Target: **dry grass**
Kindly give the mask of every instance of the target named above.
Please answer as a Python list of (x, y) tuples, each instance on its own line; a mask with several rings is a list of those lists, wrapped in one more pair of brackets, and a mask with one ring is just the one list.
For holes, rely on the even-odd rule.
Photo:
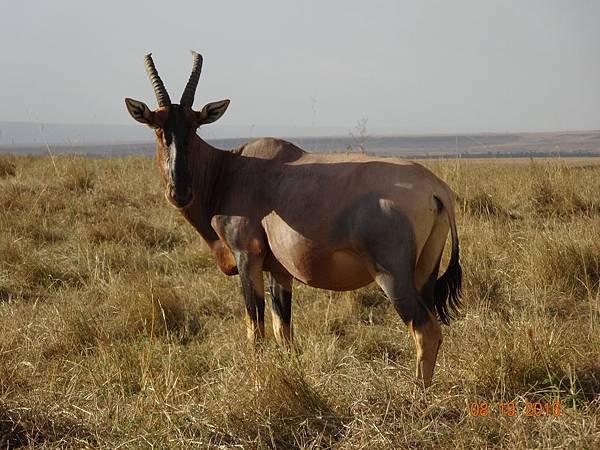
[(15, 158), (11, 156), (0, 156), (0, 178), (10, 177), (16, 175), (16, 167), (14, 161)]
[[(373, 286), (354, 293), (332, 293), (295, 285), (296, 350), (290, 355), (280, 351), (270, 338), (260, 358), (253, 357), (244, 340), (243, 310), (238, 280), (221, 275), (190, 226), (164, 201), (154, 163), (146, 158), (81, 159), (57, 157), (55, 169), (49, 158), (5, 157), (0, 159), (0, 448), (9, 447), (198, 448), (599, 448), (600, 435), (600, 166), (581, 162), (581, 167), (558, 160), (510, 163), (449, 161), (428, 164), (457, 191), (463, 267), (465, 272), (464, 317), (446, 328), (434, 385), (426, 394), (413, 397), (413, 343), (392, 308)], [(481, 402), (517, 402), (518, 414), (509, 418), (494, 411), (487, 417), (470, 417), (469, 404)], [(560, 417), (529, 417), (523, 414), (526, 401), (561, 402)]]

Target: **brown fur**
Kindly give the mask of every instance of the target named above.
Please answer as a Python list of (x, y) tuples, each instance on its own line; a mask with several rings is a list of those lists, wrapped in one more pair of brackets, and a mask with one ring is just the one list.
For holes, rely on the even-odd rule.
[[(420, 291), (437, 268), (450, 225), (454, 225), (452, 194), (445, 184), (420, 165), (395, 159), (384, 159), (358, 155), (319, 155), (307, 154), (290, 143), (274, 139), (262, 139), (249, 143), (238, 153), (226, 153), (213, 148), (199, 138), (195, 138), (188, 149), (195, 200), (181, 211), (208, 243), (221, 269), (228, 274), (238, 273), (233, 266), (236, 252), (260, 255), (261, 271), (281, 271), (306, 284), (324, 289), (341, 290), (355, 289), (377, 280), (384, 286), (386, 282), (378, 280), (378, 272), (386, 271), (371, 247), (379, 239), (383, 247), (389, 245), (390, 259), (402, 258), (400, 249), (396, 255), (393, 235), (406, 235), (414, 247), (414, 260), (409, 269), (414, 272), (415, 288)], [(398, 310), (409, 325), (417, 347), (418, 361), (417, 376), (430, 384), (441, 337), (439, 326), (428, 310), (403, 312)], [(273, 320), (278, 340), (284, 342), (291, 340), (291, 325)], [(250, 317), (249, 334), (254, 342), (264, 334), (262, 319), (253, 329)], [(364, 226), (356, 226), (356, 220), (365, 220)], [(443, 208), (439, 211), (435, 199), (439, 199)], [(165, 152), (158, 144), (158, 154)], [(379, 220), (389, 218), (389, 224)], [(395, 296), (391, 287), (388, 295)]]
[[(448, 322), (447, 301), (456, 306), (460, 289), (461, 273), (458, 257), (458, 240), (455, 223), (453, 194), (443, 182), (419, 164), (393, 158), (386, 159), (363, 155), (309, 154), (289, 142), (276, 139), (258, 139), (230, 152), (219, 151), (195, 135), (200, 124), (214, 122), (224, 113), (230, 101), (210, 103), (200, 112), (176, 104), (152, 112), (142, 103), (127, 98), (127, 107), (134, 118), (153, 127), (156, 131), (157, 161), (165, 182), (165, 195), (207, 242), (221, 271), (228, 275), (240, 274), (245, 300), (248, 337), (255, 345), (264, 335), (264, 272), (270, 272), (269, 290), (273, 301), (274, 329), (277, 339), (285, 345), (291, 343), (291, 283), (293, 278), (308, 285), (329, 290), (352, 290), (376, 281), (388, 296), (413, 335), (417, 352), (417, 375), (426, 385), (430, 385), (438, 350), (442, 340), (441, 329), (431, 312), (436, 311), (442, 321)], [(436, 276), (449, 229), (452, 235), (452, 256), (449, 268), (439, 281)]]

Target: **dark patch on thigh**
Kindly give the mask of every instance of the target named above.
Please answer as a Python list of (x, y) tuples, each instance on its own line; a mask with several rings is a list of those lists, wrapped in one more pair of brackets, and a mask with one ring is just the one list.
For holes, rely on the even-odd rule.
[[(416, 256), (416, 245), (411, 224), (402, 212), (395, 208), (393, 202), (383, 198), (379, 192), (371, 192), (362, 196), (341, 212), (336, 218), (330, 239), (334, 242), (348, 245), (356, 251), (366, 253), (376, 262), (391, 270), (393, 261), (404, 261), (408, 259), (414, 260)], [(383, 200), (390, 203), (382, 207)], [(406, 261), (403, 265), (410, 265), (410, 261)]]
[(413, 279), (416, 261), (416, 244), (412, 226), (404, 214), (396, 209), (390, 208), (383, 209), (378, 200), (376, 205), (370, 205), (359, 211), (354, 227), (354, 237), (360, 244), (362, 248), (371, 258), (376, 270), (404, 276)]
[(333, 242), (348, 241), (355, 240), (357, 227), (368, 217), (374, 214), (381, 213), (381, 209), (379, 205), (380, 194), (372, 192), (364, 195), (359, 198), (349, 206), (340, 212), (335, 219), (331, 233), (330, 238)]
[(437, 209), (437, 214), (439, 215), (444, 211), (444, 207), (443, 204), (440, 199), (435, 196), (433, 197), (436, 203)]

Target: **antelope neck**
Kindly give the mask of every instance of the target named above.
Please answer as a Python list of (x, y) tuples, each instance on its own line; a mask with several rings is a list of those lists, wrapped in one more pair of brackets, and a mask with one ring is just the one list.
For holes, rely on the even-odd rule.
[(221, 198), (221, 186), (225, 180), (222, 180), (223, 167), (225, 163), (225, 152), (214, 147), (202, 140), (199, 136), (195, 135), (193, 139), (189, 144), (188, 161), (194, 198), (191, 204), (181, 211), (187, 220), (193, 225), (205, 240), (210, 243), (218, 238), (210, 223), (212, 215), (217, 211)]

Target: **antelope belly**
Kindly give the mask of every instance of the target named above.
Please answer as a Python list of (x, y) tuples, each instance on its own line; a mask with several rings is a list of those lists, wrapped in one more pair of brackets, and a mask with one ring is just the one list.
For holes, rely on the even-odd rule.
[(310, 285), (318, 288), (343, 291), (357, 289), (366, 285), (373, 281), (373, 279), (367, 268), (363, 259), (353, 252), (345, 250), (339, 250), (332, 253), (328, 259), (326, 268), (321, 266), (317, 271), (317, 276), (307, 282)]
[(285, 233), (268, 233), (269, 245), (274, 256), (294, 278), (308, 285), (324, 289), (337, 290), (350, 290), (359, 288), (371, 282), (372, 278), (363, 259), (350, 250), (330, 249), (289, 230)]

